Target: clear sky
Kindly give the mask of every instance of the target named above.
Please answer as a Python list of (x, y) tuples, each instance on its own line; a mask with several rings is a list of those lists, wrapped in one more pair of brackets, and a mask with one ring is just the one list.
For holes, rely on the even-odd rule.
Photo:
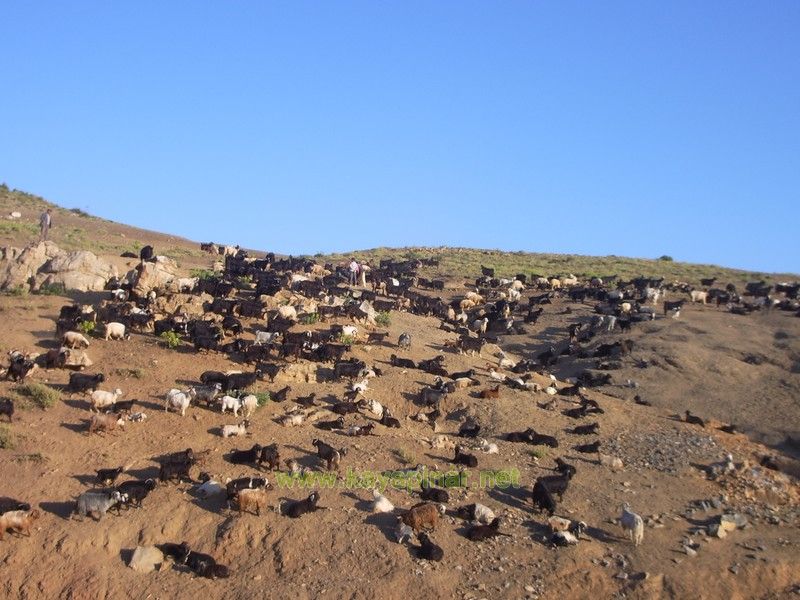
[(796, 1), (473, 2), (469, 1), (104, 2), (4, 0), (0, 5), (0, 125), (0, 180), (69, 208), (78, 207), (105, 218), (192, 238), (297, 254), (384, 246), (441, 245), (655, 258), (665, 253), (682, 260), (761, 270), (800, 272), (800, 3)]

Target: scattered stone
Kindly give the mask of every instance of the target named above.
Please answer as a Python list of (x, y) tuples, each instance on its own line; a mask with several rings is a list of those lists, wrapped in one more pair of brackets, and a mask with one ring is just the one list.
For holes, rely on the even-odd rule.
[(690, 557), (694, 557), (697, 556), (697, 551), (687, 545), (684, 545), (683, 547), (684, 553)]
[(164, 562), (164, 558), (163, 554), (159, 549), (154, 546), (137, 546), (129, 562), (129, 567), (140, 573), (149, 573), (155, 571), (157, 566)]

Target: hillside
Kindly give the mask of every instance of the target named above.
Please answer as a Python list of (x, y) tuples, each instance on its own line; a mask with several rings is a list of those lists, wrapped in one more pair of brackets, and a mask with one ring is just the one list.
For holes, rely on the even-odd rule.
[[(359, 260), (376, 263), (385, 258), (406, 259), (434, 257), (440, 259), (440, 267), (430, 275), (459, 278), (474, 278), (480, 271), (480, 264), (492, 265), (500, 277), (512, 277), (518, 273), (553, 275), (572, 273), (580, 277), (601, 276), (615, 274), (623, 279), (643, 275), (698, 284), (700, 278), (717, 277), (721, 280), (739, 282), (764, 279), (769, 282), (798, 278), (797, 274), (764, 273), (714, 266), (653, 259), (637, 259), (613, 256), (601, 257), (439, 247), (381, 248), (353, 251), (349, 253), (306, 255), (320, 262), (343, 262), (356, 255)], [(207, 256), (199, 250), (199, 244), (179, 237), (143, 230), (91, 216), (78, 209), (63, 208), (34, 195), (0, 185), (0, 215), (6, 215), (13, 211), (20, 211), (23, 217), (17, 221), (0, 220), (0, 245), (24, 245), (37, 237), (39, 214), (47, 207), (53, 208), (56, 226), (51, 233), (51, 239), (67, 250), (86, 249), (105, 254), (117, 254), (127, 251), (137, 251), (142, 245), (151, 244), (161, 253), (176, 259), (189, 268), (205, 265)], [(214, 240), (234, 244), (236, 240)]]
[[(148, 416), (144, 422), (128, 422), (123, 431), (88, 435), (89, 396), (68, 392), (69, 370), (35, 369), (26, 383), (41, 383), (59, 398), (48, 401), (15, 381), (0, 381), (0, 396), (17, 404), (13, 422), (0, 425), (0, 496), (28, 502), (42, 512), (27, 538), (9, 532), (1, 542), (6, 575), (0, 587), (8, 598), (189, 597), (199, 594), (240, 597), (359, 598), (387, 597), (456, 598), (778, 598), (799, 592), (800, 469), (785, 438), (800, 438), (800, 321), (792, 312), (772, 310), (737, 316), (715, 306), (687, 305), (677, 319), (661, 317), (635, 325), (629, 333), (601, 331), (585, 348), (630, 339), (634, 344), (605, 384), (583, 392), (604, 411), (576, 420), (563, 413), (578, 406), (578, 396), (546, 393), (548, 384), (568, 391), (568, 379), (598, 366), (596, 357), (573, 355), (529, 374), (541, 391), (499, 385), (497, 398), (476, 398), (476, 392), (498, 386), (489, 370), (500, 369), (501, 349), (512, 362), (532, 358), (565, 339), (568, 325), (591, 320), (594, 303), (555, 296), (536, 324), (524, 324), (524, 332), (491, 339), (479, 356), (455, 352), (456, 334), (443, 330), (441, 318), (392, 309), (378, 329), (358, 323), (358, 338), (346, 355), (380, 369), (365, 395), (391, 409), (401, 428), (384, 427), (369, 410), (345, 416), (346, 427), (374, 423), (373, 435), (351, 437), (305, 424), (288, 428), (277, 422), (297, 400), (314, 393), (320, 420), (334, 419), (330, 402), (343, 399), (351, 382), (332, 378), (333, 364), (271, 357), (268, 362), (282, 367), (274, 382), (258, 379), (249, 392), (272, 395), (290, 385), (286, 402), (269, 401), (253, 413), (248, 437), (221, 438), (219, 428), (242, 419), (191, 404), (185, 417), (163, 410), (166, 391), (196, 385), (205, 370), (254, 369), (235, 353), (196, 351), (186, 337), (172, 350), (151, 333), (134, 333), (129, 340), (104, 340), (99, 329), (87, 348), (96, 372), (105, 373), (104, 391), (119, 388)], [(480, 274), (481, 263), (500, 274), (653, 275), (696, 283), (700, 277), (717, 276), (723, 283), (792, 278), (663, 261), (496, 253), (492, 251), (420, 248), (355, 252), (359, 259), (438, 257), (439, 265), (421, 268), (420, 275), (446, 279), (444, 291), (414, 290), (449, 301), (460, 298)], [(481, 423), (480, 437), (497, 445), (497, 454), (473, 450), (479, 467), (466, 469), (467, 486), (450, 488), (449, 510), (430, 537), (445, 551), (441, 563), (417, 558), (417, 539), (399, 545), (394, 539), (396, 516), (370, 512), (374, 474), (421, 465), (442, 471), (453, 470), (453, 448), (432, 443), (438, 434), (471, 448), (477, 441), (456, 435), (469, 418)], [(277, 488), (268, 492), (269, 509), (258, 515), (227, 509), (224, 497), (202, 499), (191, 482), (159, 483), (140, 507), (95, 520), (71, 518), (75, 498), (93, 485), (96, 469), (128, 465), (119, 481), (159, 476), (158, 458), (188, 447), (206, 455), (190, 472), (195, 481), (203, 470), (219, 481), (242, 476), (266, 476)], [(177, 260), (183, 273), (212, 267), (213, 258), (201, 252), (197, 243), (57, 208), (52, 239), (66, 249), (89, 249), (128, 270), (139, 262), (118, 255), (148, 244)], [(5, 324), (0, 351), (44, 352), (60, 346), (54, 331), (60, 308), (78, 298), (99, 303), (108, 293), (0, 296), (0, 311)], [(323, 509), (294, 520), (277, 513), (280, 503), (307, 497), (308, 487), (282, 487), (278, 473), (228, 462), (227, 453), (276, 442), (283, 460), (294, 459), (313, 473)], [(563, 458), (578, 469), (555, 514), (589, 525), (577, 546), (556, 549), (550, 545), (546, 513), (536, 510), (530, 492), (537, 478), (554, 474), (555, 458)], [(140, 574), (125, 566), (136, 546), (183, 541), (230, 567), (230, 580), (194, 577), (187, 568), (166, 563), (155, 573)], [(453, 391), (441, 402), (437, 431), (412, 417), (431, 410), (419, 401), (419, 390), (436, 382), (432, 373), (391, 365), (393, 353), (416, 362), (441, 355), (447, 373), (472, 369), (479, 385)], [(0, 188), (0, 212), (22, 211), (20, 221), (0, 220), (0, 245), (23, 245), (37, 234), (35, 224), (45, 200)], [(502, 516), (501, 536), (479, 543), (466, 538), (467, 525), (451, 509), (478, 501)], [(341, 479), (326, 479), (311, 442), (314, 437), (348, 451), (342, 459)], [(644, 518), (644, 543), (636, 548), (617, 522), (623, 501)], [(506, 441), (506, 433), (528, 429), (557, 437), (558, 448)], [(417, 484), (408, 488), (383, 491), (399, 512), (421, 501)], [(623, 460), (621, 471), (598, 463), (598, 456), (574, 448), (597, 440), (605, 453)], [(291, 330), (323, 332), (354, 321), (340, 316), (324, 323), (310, 317)], [(742, 526), (716, 538), (712, 525), (723, 514), (736, 514)], [(271, 320), (243, 318), (241, 339), (251, 341)], [(703, 467), (723, 461), (729, 452), (737, 465), (723, 475), (706, 477)], [(309, 300), (283, 291), (274, 304), (296, 301), (299, 311)], [(597, 421), (600, 435), (577, 435), (572, 428)], [(704, 427), (682, 421), (686, 409), (708, 420)], [(371, 330), (388, 332), (384, 342), (366, 343)], [(403, 332), (411, 334), (411, 349), (397, 348)], [(743, 433), (727, 434), (718, 428), (734, 422)], [(315, 260), (339, 262), (348, 256), (332, 254)], [(779, 471), (759, 466), (767, 454)], [(523, 305), (540, 290), (525, 289)], [(513, 484), (498, 483), (505, 472)], [(634, 403), (637, 394), (652, 406)]]

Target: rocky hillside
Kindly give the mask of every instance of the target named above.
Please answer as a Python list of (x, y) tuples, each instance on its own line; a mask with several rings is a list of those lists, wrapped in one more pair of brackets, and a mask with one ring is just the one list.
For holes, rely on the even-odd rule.
[[(239, 278), (231, 295), (262, 303), (270, 318), (241, 317), (242, 333), (229, 332), (222, 342), (252, 344), (257, 332), (280, 322), (274, 311), (291, 303), (300, 316), (290, 331), (323, 335), (335, 326), (355, 325), (357, 330), (336, 338), (351, 345), (344, 357), (363, 361), (377, 371), (360, 397), (389, 408), (401, 427), (391, 427), (363, 404), (355, 414), (344, 414), (344, 429), (322, 430), (313, 423), (335, 420), (334, 403), (346, 400), (353, 381), (334, 377), (334, 365), (307, 354), (263, 357), (276, 371), (247, 388), (259, 399), (246, 436), (222, 438), (220, 429), (243, 419), (192, 403), (185, 414), (164, 411), (166, 391), (197, 385), (203, 371), (254, 370), (241, 351), (196, 350), (188, 335), (160, 337), (145, 329), (124, 340), (104, 340), (102, 326), (84, 327), (93, 373), (104, 373), (103, 390), (119, 389), (147, 417), (106, 433), (87, 433), (92, 414), (88, 395), (69, 391), (70, 370), (41, 366), (21, 381), (0, 380), (0, 397), (14, 401), (13, 420), (0, 426), (0, 475), (5, 483), (0, 502), (21, 501), (39, 511), (28, 536), (8, 532), (0, 543), (5, 555), (2, 588), (8, 598), (180, 597), (198, 594), (357, 598), (415, 596), (425, 598), (573, 598), (621, 596), (639, 598), (777, 598), (798, 593), (800, 511), (797, 464), (784, 440), (800, 433), (800, 320), (790, 311), (761, 311), (739, 316), (712, 305), (687, 305), (677, 317), (634, 323), (630, 331), (601, 331), (547, 368), (536, 364), (521, 381), (511, 367), (568, 340), (568, 326), (592, 321), (595, 302), (554, 294), (536, 323), (524, 323), (525, 309), (515, 314), (519, 330), (489, 337), (480, 354), (458, 353), (454, 326), (396, 305), (371, 326), (344, 315), (320, 321), (318, 300), (282, 289), (271, 297), (256, 298), (252, 279)], [(126, 227), (58, 208), (53, 239), (65, 251), (88, 250), (124, 274), (140, 263), (118, 255), (150, 243), (172, 257), (175, 276), (212, 268), (214, 260), (192, 242)], [(0, 295), (5, 328), (0, 350), (43, 354), (61, 347), (55, 328), (61, 307), (78, 300), (109, 311), (109, 292), (62, 292), (48, 288), (45, 293)], [(184, 481), (159, 482), (139, 507), (95, 519), (74, 517), (75, 498), (96, 485), (96, 469), (126, 467), (118, 482), (156, 478), (166, 455), (192, 447), (198, 458)], [(479, 251), (424, 250), (442, 260), (419, 270), (421, 278), (445, 277), (444, 290), (411, 289), (424, 297), (459, 301), (480, 275), (480, 263), (501, 273), (528, 272), (606, 274), (606, 265), (580, 268), (568, 258), (560, 268)], [(421, 501), (418, 470), (391, 483), (384, 474), (417, 467), (452, 474), (447, 510), (429, 537), (444, 551), (442, 561), (421, 559), (419, 538), (396, 542), (397, 516)], [(128, 568), (135, 548), (182, 541), (229, 567), (229, 578), (212, 580), (168, 559), (151, 573)], [(586, 525), (576, 546), (555, 547), (546, 512), (532, 498), (536, 479), (556, 475), (557, 458), (575, 466), (576, 473), (557, 502), (555, 515)], [(241, 513), (221, 495), (202, 496), (200, 472), (220, 482), (246, 475), (270, 479), (265, 510)], [(1, 209), (24, 213), (3, 230), (3, 245), (24, 246), (43, 200), (0, 189)], [(439, 367), (449, 374), (470, 371), (477, 385), (456, 387), (440, 400), (437, 417), (421, 398), (421, 390), (436, 384), (436, 375), (391, 358), (394, 354), (415, 364), (441, 356)], [(480, 502), (500, 517), (499, 536), (472, 542), (473, 526), (457, 515), (457, 507)], [(281, 462), (278, 471), (230, 462), (230, 452), (255, 445), (277, 444)], [(160, 312), (201, 316), (211, 297), (198, 292), (158, 300)], [(624, 502), (643, 518), (643, 542), (636, 547), (618, 522)], [(328, 472), (311, 442), (316, 438), (343, 450), (339, 474)], [(281, 506), (307, 497), (314, 489), (320, 509), (296, 519), (281, 515)], [(528, 429), (553, 437), (557, 446), (508, 441), (507, 434)], [(649, 271), (644, 274), (689, 280), (709, 273), (681, 271), (681, 264), (648, 261), (678, 271)], [(573, 378), (587, 371), (611, 376), (595, 387), (577, 390)], [(373, 488), (378, 487), (395, 507), (393, 513), (373, 513)], [(477, 458), (477, 466), (453, 465), (456, 443)], [(607, 358), (595, 356), (601, 346), (626, 341), (627, 352)], [(747, 281), (753, 274), (718, 270), (722, 283)], [(345, 304), (364, 290), (340, 287), (337, 293)], [(371, 435), (350, 437), (351, 427), (373, 426)], [(520, 306), (546, 291), (527, 288)], [(287, 461), (293, 461), (306, 476), (292, 479)], [(448, 261), (462, 253), (470, 258), (461, 268)], [(410, 334), (411, 348), (397, 347), (401, 333)], [(287, 427), (285, 417), (299, 414), (306, 421)], [(685, 422), (686, 409), (704, 422)], [(461, 436), (478, 423), (478, 437)], [(600, 454), (584, 448), (600, 441)], [(741, 433), (723, 430), (734, 422)]]

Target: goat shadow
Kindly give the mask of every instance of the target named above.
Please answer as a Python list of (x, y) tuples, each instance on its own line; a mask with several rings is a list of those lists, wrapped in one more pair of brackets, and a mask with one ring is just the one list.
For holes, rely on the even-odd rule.
[(75, 508), (75, 501), (64, 501), (62, 502), (40, 502), (39, 507), (44, 511), (50, 513), (64, 520), (69, 520)]
[[(199, 486), (194, 486), (188, 490), (188, 494), (192, 497), (192, 504), (215, 515), (220, 515), (224, 509), (228, 509), (228, 504), (227, 497), (225, 492), (211, 496), (206, 497), (200, 496), (197, 490)], [(227, 519), (233, 518), (229, 516)]]
[(619, 542), (622, 538), (614, 535), (600, 528), (596, 527), (589, 527), (584, 531), (585, 535), (589, 537), (602, 543), (610, 543)]
[(371, 513), (372, 511), (371, 507), (373, 502), (370, 500), (366, 500), (360, 497), (352, 491), (349, 491), (342, 494), (344, 496), (352, 499), (356, 501), (355, 508), (360, 511), (365, 512)]
[(80, 423), (70, 423), (62, 422), (60, 426), (76, 433), (88, 434), (89, 420), (84, 420)]
[(549, 539), (550, 529), (548, 525), (544, 523), (541, 523), (533, 519), (530, 519), (522, 522), (522, 525), (527, 528), (532, 539), (544, 546), (549, 547)]
[(148, 466), (143, 468), (135, 469), (131, 469), (125, 472), (132, 478), (138, 480), (143, 480), (152, 479), (157, 480), (159, 475), (159, 470), (160, 470), (158, 466)]
[(81, 474), (79, 475), (73, 475), (73, 478), (80, 482), (84, 486), (94, 487), (98, 487), (97, 474)]
[(370, 515), (363, 521), (367, 524), (377, 527), (389, 542), (396, 543), (396, 539), (394, 535), (398, 521), (397, 515), (390, 513), (375, 513)]
[(64, 399), (63, 403), (72, 408), (88, 410), (90, 405), (87, 400), (73, 399)]
[(489, 497), (500, 503), (505, 504), (514, 508), (525, 510), (530, 510), (530, 493), (527, 488), (520, 486), (512, 486), (506, 488), (492, 487), (488, 492)]

